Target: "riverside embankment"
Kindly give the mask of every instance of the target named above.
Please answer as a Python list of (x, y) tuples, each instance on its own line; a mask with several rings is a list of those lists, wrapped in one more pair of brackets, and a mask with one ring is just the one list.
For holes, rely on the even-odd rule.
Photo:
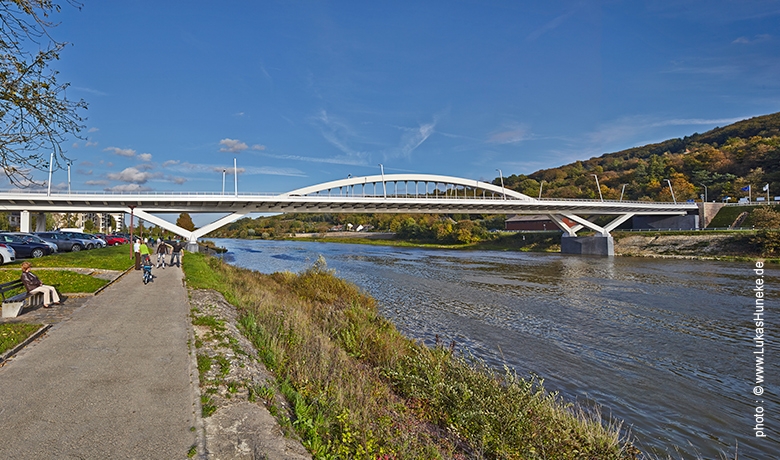
[[(739, 459), (761, 459), (780, 455), (780, 445), (775, 441), (759, 442), (748, 435), (744, 414), (754, 411), (744, 392), (744, 380), (750, 378), (748, 358), (752, 350), (743, 325), (752, 290), (754, 261), (732, 261), (665, 259), (641, 257), (589, 257), (515, 251), (455, 250), (311, 242), (307, 240), (281, 241), (214, 240), (229, 251), (221, 256), (229, 263), (266, 273), (306, 271), (322, 254), (337, 275), (358, 285), (377, 299), (379, 312), (407, 336), (433, 346), (438, 342), (481, 357), (497, 370), (507, 366), (525, 377), (533, 373), (545, 379), (545, 388), (559, 392), (567, 400), (599, 405), (606, 412), (626, 422), (643, 453), (676, 459), (735, 458), (737, 442)], [(768, 287), (780, 284), (778, 266), (770, 265), (765, 275)], [(768, 406), (780, 403), (775, 396), (769, 396)], [(770, 363), (769, 373), (778, 372), (777, 363)]]

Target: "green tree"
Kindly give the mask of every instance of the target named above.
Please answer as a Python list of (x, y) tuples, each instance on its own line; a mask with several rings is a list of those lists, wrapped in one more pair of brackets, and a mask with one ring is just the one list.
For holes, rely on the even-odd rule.
[(190, 216), (187, 212), (181, 213), (176, 222), (176, 225), (187, 230), (191, 231), (195, 230), (195, 226)]
[[(54, 152), (54, 166), (60, 168), (69, 161), (61, 147), (68, 135), (77, 136), (83, 127), (79, 112), (88, 106), (83, 100), (71, 101), (64, 95), (68, 84), (57, 81), (57, 72), (50, 68), (51, 63), (59, 59), (60, 52), (66, 44), (55, 41), (48, 33), (57, 24), (49, 20), (53, 14), (60, 11), (60, 6), (51, 0), (0, 0), (0, 99), (0, 167), (13, 185), (25, 186), (31, 183), (34, 170), (47, 170), (50, 152)], [(71, 5), (80, 6), (76, 1), (68, 0)]]

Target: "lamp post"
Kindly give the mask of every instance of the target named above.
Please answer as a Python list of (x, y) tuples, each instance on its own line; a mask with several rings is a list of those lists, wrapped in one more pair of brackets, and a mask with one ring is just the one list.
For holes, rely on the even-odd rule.
[(47, 196), (51, 196), (51, 189), (52, 173), (53, 163), (54, 153), (52, 152), (50, 156), (49, 169), (48, 181), (48, 185)]
[(597, 175), (596, 174), (592, 174), (596, 181), (598, 191), (599, 193), (600, 199), (603, 203), (603, 196), (601, 191), (600, 186)]
[(384, 177), (383, 165), (381, 164), (379, 164), (382, 178), (383, 186), (383, 195), (386, 200), (386, 185)]
[(619, 201), (622, 201), (623, 199), (625, 188), (628, 184), (622, 184), (622, 187), (620, 199)]
[(497, 172), (498, 170), (500, 177), (500, 179), (502, 190), (503, 199), (506, 199), (503, 177), (501, 169), (496, 169)]
[(226, 194), (225, 193), (225, 182), (226, 172), (226, 168), (223, 168), (222, 181), (222, 195)]
[(68, 162), (68, 193), (71, 194), (71, 164), (72, 163)]
[(704, 187), (704, 192), (705, 190), (704, 197), (704, 202), (707, 202), (708, 200), (708, 190), (706, 185), (702, 183), (701, 185)]
[(545, 181), (546, 180), (541, 180), (540, 185), (539, 195), (538, 198), (541, 199), (543, 183), (544, 185)]
[(676, 200), (672, 187), (671, 181), (668, 179), (664, 179), (668, 184), (674, 203), (676, 204)]
[(238, 196), (237, 181), (237, 165), (236, 158), (234, 158), (234, 180), (235, 194), (236, 198)]

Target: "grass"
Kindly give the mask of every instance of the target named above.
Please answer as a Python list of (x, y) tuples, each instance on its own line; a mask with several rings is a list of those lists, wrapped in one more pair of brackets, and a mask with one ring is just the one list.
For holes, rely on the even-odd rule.
[[(54, 269), (36, 270), (36, 268), (87, 268), (111, 270), (124, 270), (130, 267), (132, 263), (127, 245), (72, 253), (60, 253), (31, 260), (32, 270), (41, 280), (44, 284), (53, 285), (62, 293), (92, 293), (106, 285), (109, 281), (68, 270), (58, 270)], [(0, 353), (7, 351), (37, 331), (40, 324), (14, 323), (0, 323)], [(19, 279), (21, 274), (21, 260), (10, 264), (5, 264), (0, 272), (0, 284)], [(6, 296), (13, 296), (24, 289), (20, 288), (17, 292), (8, 292)]]
[[(134, 263), (131, 257), (128, 245), (124, 245), (74, 252), (67, 252), (59, 253), (31, 260), (33, 267), (58, 267), (81, 268), (88, 268), (110, 270), (124, 270), (130, 267)], [(5, 265), (5, 267), (9, 266), (20, 265), (22, 261), (17, 261), (13, 263)]]
[[(184, 265), (187, 282), (191, 288), (215, 288), (240, 309), (239, 327), (255, 346), (266, 367), (275, 374), (277, 389), (263, 392), (284, 395), (291, 412), (272, 409), (284, 425), (293, 427), (315, 458), (508, 459), (512, 458), (601, 459), (635, 459), (640, 453), (622, 437), (620, 423), (602, 420), (598, 412), (574, 406), (546, 391), (540, 381), (520, 379), (507, 369), (500, 372), (469, 356), (464, 356), (442, 347), (428, 348), (401, 335), (391, 323), (379, 315), (375, 301), (355, 286), (332, 275), (322, 259), (303, 274), (281, 273), (266, 275), (228, 265), (217, 259), (187, 252)], [(253, 389), (250, 395), (259, 398), (261, 389)]]
[(38, 330), (42, 326), (39, 324), (15, 323), (2, 323), (0, 326), (0, 354), (4, 353), (21, 343)]

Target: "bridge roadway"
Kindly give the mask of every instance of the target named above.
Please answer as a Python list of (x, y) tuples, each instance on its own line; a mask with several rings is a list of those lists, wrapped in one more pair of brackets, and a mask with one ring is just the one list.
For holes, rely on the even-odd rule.
[[(21, 211), (22, 231), (30, 231), (30, 213), (61, 212), (126, 212), (178, 234), (193, 244), (202, 236), (251, 213), (432, 213), (549, 215), (568, 237), (576, 237), (577, 231), (587, 227), (605, 238), (619, 225), (635, 215), (684, 215), (698, 211), (697, 203), (670, 203), (557, 199), (537, 199), (490, 183), (448, 176), (415, 174), (397, 174), (348, 178), (307, 187), (280, 194), (236, 193), (180, 193), (158, 192), (135, 193), (81, 192), (66, 193), (19, 190), (0, 193), (0, 211)], [(218, 213), (227, 215), (194, 231), (186, 230), (161, 218), (155, 214), (182, 213)], [(599, 226), (581, 216), (611, 215), (616, 217), (607, 226)], [(574, 227), (567, 224), (564, 218), (577, 223)]]

